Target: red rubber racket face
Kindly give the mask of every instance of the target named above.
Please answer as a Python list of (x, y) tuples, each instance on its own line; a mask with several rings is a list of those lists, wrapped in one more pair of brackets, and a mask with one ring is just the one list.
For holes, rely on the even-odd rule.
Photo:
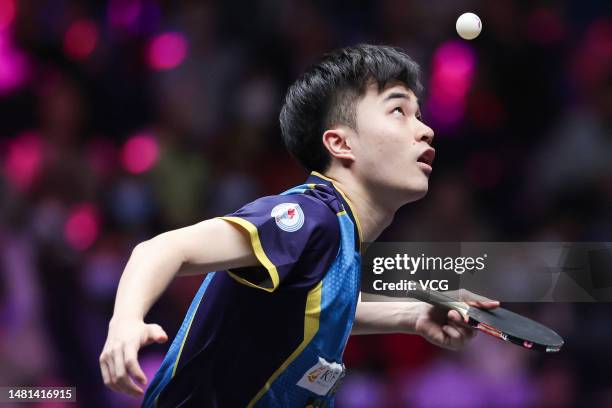
[(467, 313), (469, 318), (468, 324), (483, 332), (506, 341), (509, 341), (525, 348), (540, 350), (548, 352), (559, 352), (565, 341), (556, 332), (545, 326), (530, 319), (500, 307), (488, 310), (471, 307)]

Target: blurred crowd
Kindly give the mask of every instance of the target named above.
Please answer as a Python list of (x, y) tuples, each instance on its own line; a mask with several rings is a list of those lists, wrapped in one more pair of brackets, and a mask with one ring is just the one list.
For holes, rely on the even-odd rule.
[[(139, 401), (110, 392), (103, 387), (98, 364), (119, 278), (134, 245), (157, 234), (229, 212), (262, 195), (278, 193), (302, 181), (307, 175), (284, 150), (280, 139), (278, 115), (286, 87), (321, 54), (337, 47), (363, 42), (400, 46), (421, 64), (425, 91), (421, 97), (425, 121), (435, 129), (437, 157), (426, 198), (401, 210), (381, 241), (612, 241), (612, 6), (604, 1), (415, 1), (208, 1), (122, 0), (96, 1), (0, 0), (0, 385), (77, 386), (78, 407), (138, 406)], [(480, 335), (463, 352), (444, 352), (414, 336), (392, 335), (351, 338), (346, 352), (347, 376), (337, 398), (339, 407), (612, 407), (612, 317), (607, 303), (508, 305), (555, 328), (566, 338), (566, 348), (558, 355), (539, 355)], [(173, 336), (202, 277), (178, 278), (147, 317)], [(479, 14), (485, 26), (480, 37), (472, 42), (460, 41), (453, 29), (457, 16), (467, 10)], [(162, 360), (166, 345), (143, 348), (139, 356), (150, 379)], [(64, 406), (56, 403), (40, 404), (40, 408)]]

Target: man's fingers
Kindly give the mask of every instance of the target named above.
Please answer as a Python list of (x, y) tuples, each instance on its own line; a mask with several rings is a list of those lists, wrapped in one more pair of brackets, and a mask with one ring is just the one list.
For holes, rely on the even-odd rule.
[(450, 326), (454, 328), (460, 333), (462, 340), (463, 341), (467, 340), (471, 338), (475, 335), (475, 330), (471, 328), (471, 327), (464, 324), (458, 324), (451, 322), (450, 321)]
[(117, 380), (115, 373), (114, 364), (114, 359), (112, 353), (108, 352), (104, 361), (104, 363), (106, 366), (110, 381), (109, 382), (108, 387), (114, 391), (120, 391), (116, 384)]
[(454, 327), (450, 325), (445, 325), (441, 328), (447, 336), (446, 344), (449, 349), (454, 350), (461, 348), (464, 340), (460, 332)]
[(123, 381), (122, 379), (123, 390), (128, 394), (133, 396), (138, 397), (142, 396), (144, 393), (143, 389), (135, 384), (133, 380), (128, 376), (127, 375)]
[(110, 375), (108, 366), (105, 358), (101, 356), (100, 361), (100, 367), (102, 374), (103, 380), (105, 385), (111, 389), (114, 390), (114, 385), (112, 384), (112, 380)]
[(140, 321), (137, 326), (121, 327), (114, 325), (109, 325), (114, 332), (109, 334), (109, 339), (100, 357), (100, 362), (102, 374), (105, 384), (114, 391), (121, 392), (138, 397), (143, 395), (147, 380), (146, 376), (138, 362), (138, 351), (141, 346), (155, 342), (163, 343), (168, 340), (168, 336), (160, 326), (155, 324), (145, 324)]
[(450, 310), (447, 315), (448, 322), (456, 327), (466, 329), (462, 331), (470, 338), (475, 336), (477, 331), (464, 320), (460, 313), (454, 310)]
[(455, 350), (460, 348), (464, 346), (465, 342), (473, 338), (477, 334), (477, 330), (476, 330), (462, 322), (460, 323), (456, 323), (452, 321), (449, 321), (449, 324), (443, 326), (442, 331), (446, 334), (447, 338), (447, 343), (450, 348)]
[(136, 397), (143, 395), (143, 390), (134, 383), (130, 377), (126, 366), (125, 351), (128, 346), (123, 346), (114, 352), (114, 363), (116, 380), (115, 385), (120, 391)]
[(125, 363), (128, 373), (142, 385), (146, 385), (147, 379), (138, 362), (137, 358), (138, 348), (134, 346), (125, 348), (124, 359)]
[(114, 383), (120, 392), (130, 393), (126, 385), (127, 372), (125, 368), (125, 365), (123, 357), (123, 347), (119, 347), (113, 351), (113, 360), (115, 380)]
[(437, 329), (428, 334), (428, 340), (434, 344), (441, 347), (445, 347), (447, 345), (448, 341), (448, 337), (446, 333), (442, 330), (437, 330)]
[(447, 319), (450, 321), (454, 323), (461, 324), (466, 324), (464, 319), (463, 318), (460, 313), (455, 310), (449, 310), (447, 314)]
[(114, 366), (114, 360), (113, 353), (109, 352), (105, 360), (108, 370), (112, 386), (116, 383), (116, 378)]
[(447, 336), (454, 340), (458, 340), (462, 337), (460, 332), (454, 326), (450, 325), (445, 325), (442, 327), (443, 331), (447, 334)]
[(128, 393), (136, 397), (140, 397), (144, 394), (144, 390), (134, 382), (130, 376), (134, 377), (139, 384), (145, 385), (147, 380), (145, 375), (138, 363), (137, 357), (138, 349), (138, 345), (134, 344), (133, 345), (124, 347), (124, 361), (127, 373), (124, 385)]
[(476, 335), (476, 330), (467, 324), (463, 318), (458, 312), (454, 310), (450, 310), (447, 315), (447, 317), (449, 324), (457, 329), (466, 339), (470, 339)]

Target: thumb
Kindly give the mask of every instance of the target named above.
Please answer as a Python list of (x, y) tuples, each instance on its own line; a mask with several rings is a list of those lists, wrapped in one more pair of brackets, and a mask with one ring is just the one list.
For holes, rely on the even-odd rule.
[(485, 309), (492, 309), (500, 306), (500, 302), (469, 291), (461, 288), (460, 295), (460, 299), (469, 305)]
[(162, 327), (157, 324), (149, 324), (146, 326), (147, 330), (147, 340), (146, 345), (150, 344), (154, 342), (159, 343), (165, 343), (168, 339), (166, 332), (162, 328)]
[(483, 309), (492, 309), (496, 308), (500, 306), (500, 302), (495, 300), (469, 300), (464, 302), (471, 306), (477, 307)]
[(477, 306), (484, 309), (491, 309), (496, 308), (500, 306), (500, 302), (495, 300), (487, 300), (483, 301), (479, 301), (477, 302)]

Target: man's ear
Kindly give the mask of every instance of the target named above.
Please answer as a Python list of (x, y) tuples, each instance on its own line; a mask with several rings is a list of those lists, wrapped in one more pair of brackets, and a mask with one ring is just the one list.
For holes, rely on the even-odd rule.
[(331, 156), (341, 160), (342, 161), (348, 161), (353, 162), (355, 159), (354, 153), (351, 146), (351, 136), (353, 136), (352, 132), (350, 129), (343, 127), (335, 127), (335, 128), (326, 130), (322, 136), (322, 141), (326, 149), (327, 149)]

